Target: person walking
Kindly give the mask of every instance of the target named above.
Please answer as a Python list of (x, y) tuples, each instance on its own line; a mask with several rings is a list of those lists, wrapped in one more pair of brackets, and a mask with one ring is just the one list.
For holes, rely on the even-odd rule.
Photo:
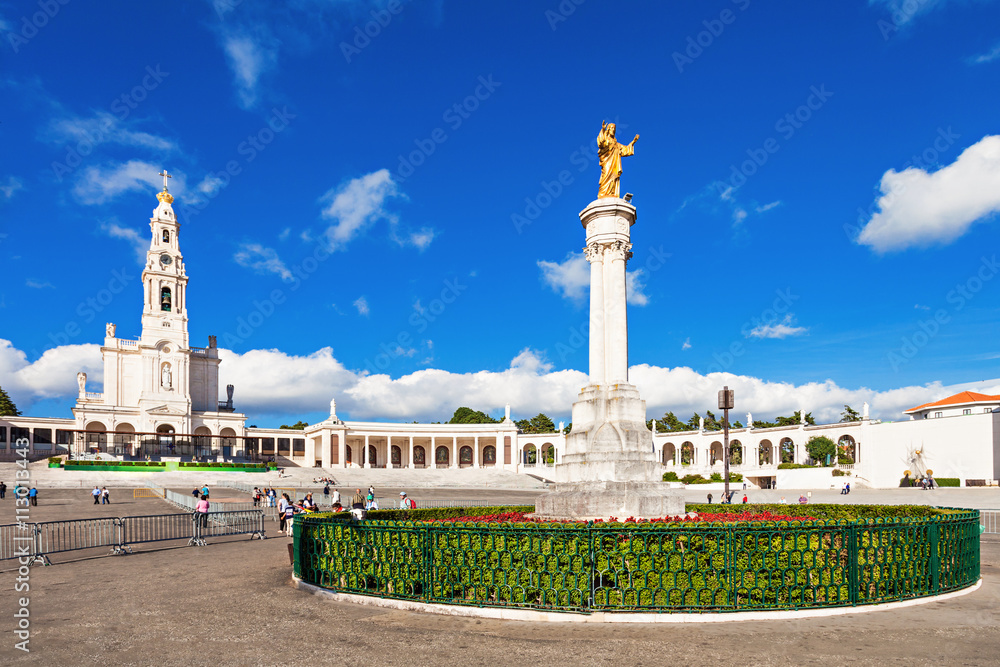
[(287, 493), (283, 493), (278, 502), (279, 532), (285, 532), (286, 528), (286, 509), (291, 505), (291, 501)]
[(207, 498), (209, 497), (209, 488), (207, 484), (204, 484), (201, 490), (201, 494)]
[(198, 527), (201, 529), (207, 527), (207, 519), (210, 506), (208, 496), (202, 495), (196, 505), (195, 511), (195, 515)]
[(341, 494), (338, 489), (333, 489), (331, 500), (331, 505), (338, 505), (342, 504)]
[(0, 499), (4, 499), (5, 497), (6, 492), (7, 488), (6, 484), (4, 482), (0, 482)]
[(356, 519), (362, 519), (365, 508), (365, 498), (362, 494), (360, 488), (357, 488), (351, 503), (352, 511)]
[(99, 488), (96, 485), (91, 493), (94, 500), (94, 504), (100, 504), (101, 492)]
[(707, 497), (708, 504), (712, 504), (713, 498), (712, 494), (708, 492)]
[(742, 501), (742, 504), (747, 504), (748, 502), (748, 498), (747, 494), (744, 494)]
[(324, 499), (324, 503), (329, 501), (330, 492), (330, 488), (329, 483), (325, 483), (323, 490)]
[(30, 500), (30, 504), (33, 506), (37, 506), (37, 487), (32, 487), (29, 491), (28, 495)]
[(261, 493), (258, 487), (254, 487), (252, 495), (253, 507), (259, 507), (261, 498)]
[(102, 504), (110, 504), (109, 491), (106, 486), (102, 487), (101, 494), (101, 500)]

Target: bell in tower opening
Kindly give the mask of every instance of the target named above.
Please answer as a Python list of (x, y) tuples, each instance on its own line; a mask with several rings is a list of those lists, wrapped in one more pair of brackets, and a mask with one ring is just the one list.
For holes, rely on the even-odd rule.
[(161, 311), (171, 312), (171, 291), (169, 287), (163, 287), (161, 294)]

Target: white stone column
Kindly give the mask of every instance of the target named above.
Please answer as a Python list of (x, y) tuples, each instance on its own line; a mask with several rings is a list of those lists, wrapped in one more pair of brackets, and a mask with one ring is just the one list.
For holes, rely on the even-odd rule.
[(304, 455), (306, 466), (312, 468), (315, 464), (316, 443), (314, 437), (310, 436), (305, 438), (305, 455)]
[(480, 450), (479, 435), (474, 436), (473, 461), (473, 468), (479, 468), (480, 464)]
[(362, 452), (363, 462), (363, 468), (370, 468), (369, 457), (369, 435), (366, 434), (364, 437), (363, 454)]
[(407, 468), (412, 469), (415, 467), (413, 458), (414, 446), (413, 437), (411, 434), (408, 438), (408, 463)]
[(605, 381), (605, 337), (604, 248), (598, 243), (589, 243), (585, 251), (586, 257), (590, 263), (591, 270), (590, 289), (589, 361), (590, 381), (591, 385), (603, 385)]
[(451, 455), (449, 463), (449, 468), (459, 468), (459, 446), (457, 437), (451, 437)]
[(339, 466), (343, 468), (348, 468), (346, 459), (347, 445), (346, 430), (342, 430), (338, 435), (338, 458)]
[[(425, 463), (425, 468), (436, 468), (436, 436), (430, 436), (430, 452), (425, 453)], [(430, 458), (429, 464), (426, 459)]]
[(627, 260), (631, 255), (631, 243), (617, 241), (609, 248), (610, 266), (607, 272), (609, 282), (606, 288), (611, 297), (605, 317), (609, 344), (606, 351), (608, 375), (607, 380), (609, 384), (628, 384), (628, 348), (626, 268)]

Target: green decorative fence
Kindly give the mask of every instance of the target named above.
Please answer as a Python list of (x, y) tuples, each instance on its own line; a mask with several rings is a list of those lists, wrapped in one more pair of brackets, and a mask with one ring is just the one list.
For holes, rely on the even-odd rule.
[(301, 580), (333, 591), (435, 603), (584, 612), (598, 611), (709, 612), (817, 608), (881, 603), (934, 595), (971, 586), (980, 578), (979, 521), (978, 511), (949, 510), (931, 517), (758, 523), (588, 524), (442, 523), (391, 521), (354, 521), (345, 516), (297, 516), (294, 528), (294, 571)]

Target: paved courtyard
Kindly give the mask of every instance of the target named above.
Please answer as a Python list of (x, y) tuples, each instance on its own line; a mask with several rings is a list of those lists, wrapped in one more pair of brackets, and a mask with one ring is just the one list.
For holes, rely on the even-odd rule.
[[(983, 588), (962, 598), (900, 610), (809, 620), (656, 626), (620, 625), (604, 627), (465, 619), (381, 609), (323, 600), (291, 588), (287, 546), (290, 540), (271, 531), (271, 539), (253, 542), (242, 536), (220, 539), (203, 548), (142, 545), (133, 556), (114, 557), (92, 554), (81, 560), (67, 553), (54, 566), (31, 569), (32, 652), (26, 656), (15, 650), (9, 631), (0, 655), (28, 664), (254, 664), (434, 665), (551, 664), (555, 665), (750, 664), (997, 664), (1000, 658), (1000, 538), (986, 535), (983, 540)], [(31, 520), (169, 512), (175, 510), (161, 499), (124, 499), (109, 506), (94, 506), (78, 491), (49, 491)], [(12, 597), (15, 573), (7, 569), (0, 584)]]

